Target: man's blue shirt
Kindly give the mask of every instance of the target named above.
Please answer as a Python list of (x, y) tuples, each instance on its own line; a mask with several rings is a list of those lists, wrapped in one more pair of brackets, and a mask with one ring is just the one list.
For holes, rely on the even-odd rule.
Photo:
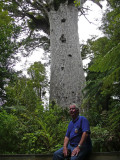
[[(83, 116), (79, 116), (73, 121), (74, 120), (70, 121), (70, 122), (68, 126), (68, 128), (66, 134), (66, 135), (69, 139), (70, 144), (76, 146), (77, 146), (80, 141), (81, 137), (82, 137), (82, 133), (84, 132), (88, 132), (90, 135), (90, 128), (88, 120)], [(84, 145), (91, 145), (91, 143), (90, 136), (88, 136), (86, 141), (85, 141)]]

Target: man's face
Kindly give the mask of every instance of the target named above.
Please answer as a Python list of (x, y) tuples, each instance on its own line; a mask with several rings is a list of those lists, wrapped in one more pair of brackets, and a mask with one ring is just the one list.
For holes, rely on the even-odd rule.
[(69, 110), (71, 117), (74, 118), (77, 116), (77, 112), (76, 107), (75, 105), (70, 105)]

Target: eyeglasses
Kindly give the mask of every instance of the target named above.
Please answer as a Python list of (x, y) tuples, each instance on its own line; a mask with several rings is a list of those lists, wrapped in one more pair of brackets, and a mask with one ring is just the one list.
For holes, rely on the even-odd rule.
[(77, 108), (71, 108), (68, 110), (73, 110)]

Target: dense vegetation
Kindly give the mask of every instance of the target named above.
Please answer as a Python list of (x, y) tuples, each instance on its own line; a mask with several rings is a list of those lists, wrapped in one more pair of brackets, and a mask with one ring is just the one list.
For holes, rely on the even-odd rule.
[(85, 96), (83, 106), (83, 108), (88, 110), (87, 114), (89, 118), (91, 125), (96, 127), (92, 127), (92, 134), (94, 137), (93, 142), (95, 145), (94, 150), (105, 151), (119, 150), (120, 146), (119, 147), (120, 141), (120, 86), (120, 30), (117, 28), (120, 28), (120, 0), (110, 0), (108, 4), (108, 8), (103, 18), (102, 25), (100, 29), (102, 30), (105, 36), (96, 40), (94, 38), (88, 41), (87, 45), (83, 45), (83, 54), (90, 54), (91, 58), (91, 63), (90, 61), (89, 66), (86, 71), (87, 73), (87, 84), (85, 90)]
[(59, 148), (63, 143), (63, 138), (67, 129), (68, 121), (65, 117), (65, 113), (62, 109), (57, 107), (58, 106), (54, 106), (54, 108), (50, 107), (45, 110), (41, 104), (37, 104), (37, 105), (34, 111), (30, 112), (29, 110), (24, 107), (19, 105), (20, 106), (12, 107), (12, 108), (9, 112), (3, 109), (1, 110), (0, 115), (0, 135), (2, 138), (0, 141), (0, 153), (11, 153), (9, 154), (18, 153), (45, 153), (52, 152)]
[[(45, 65), (40, 62), (36, 62), (28, 68), (28, 78), (18, 73), (13, 70), (14, 61), (16, 60), (16, 52), (20, 44), (16, 41), (21, 27), (15, 25), (14, 20), (8, 14), (8, 12), (2, 9), (2, 3), (0, 3), (0, 98), (1, 102), (0, 113), (0, 137), (2, 137), (0, 141), (0, 154), (7, 153), (44, 153), (52, 152), (62, 146), (65, 133), (70, 119), (67, 110), (63, 111), (60, 107), (53, 104), (45, 107), (43, 102), (45, 98), (45, 94), (49, 84), (46, 75)], [(119, 64), (120, 54), (120, 0), (109, 0), (108, 8), (103, 18), (103, 22), (101, 28), (103, 31), (105, 36), (98, 39), (91, 38), (85, 45), (82, 45), (82, 52), (83, 56), (91, 55), (91, 61), (86, 71), (87, 72), (85, 92), (82, 107), (84, 111), (81, 115), (85, 115), (89, 119), (91, 127), (91, 134), (93, 145), (93, 151), (118, 151), (120, 147), (120, 81), (120, 62)]]
[(8, 80), (13, 79), (14, 72), (13, 68), (12, 70), (15, 60), (17, 60), (17, 57), (15, 57), (16, 52), (18, 48), (18, 43), (16, 41), (18, 34), (20, 30), (20, 28), (14, 24), (14, 22), (12, 18), (8, 16), (8, 12), (2, 10), (2, 5), (0, 2), (0, 98), (1, 104), (5, 99), (5, 95), (4, 86), (7, 84)]

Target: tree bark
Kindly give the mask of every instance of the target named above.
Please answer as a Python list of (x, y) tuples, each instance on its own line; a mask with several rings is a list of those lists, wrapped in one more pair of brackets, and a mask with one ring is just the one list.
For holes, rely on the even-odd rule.
[(64, 108), (68, 107), (71, 103), (76, 103), (77, 105), (81, 105), (82, 99), (82, 90), (84, 86), (85, 82), (85, 79), (83, 69), (82, 61), (80, 51), (79, 41), (78, 30), (78, 11), (74, 4), (70, 4), (70, 5), (63, 3), (65, 4), (60, 4), (58, 11), (52, 10), (49, 13), (50, 30), (51, 60), (51, 70), (50, 91), (50, 104), (53, 100), (54, 101), (59, 105)]

